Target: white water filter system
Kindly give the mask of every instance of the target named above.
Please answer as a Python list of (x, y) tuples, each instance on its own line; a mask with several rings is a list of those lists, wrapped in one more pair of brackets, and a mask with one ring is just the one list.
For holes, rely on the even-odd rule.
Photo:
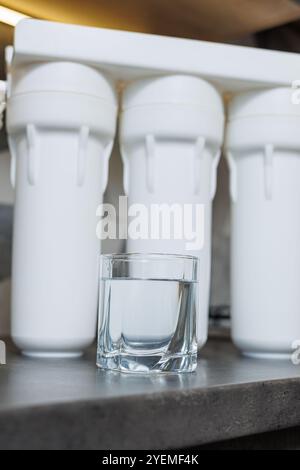
[[(198, 339), (200, 347), (206, 342), (210, 277), (211, 206), (216, 187), (216, 171), (223, 139), (224, 116), (221, 92), (234, 96), (229, 109), (226, 144), (231, 176), (232, 220), (232, 320), (234, 341), (244, 353), (266, 357), (285, 357), (291, 352), (292, 342), (300, 339), (300, 244), (300, 157), (300, 107), (290, 104), (290, 83), (300, 75), (299, 54), (191, 40), (25, 19), (15, 26), (13, 45), (6, 48), (7, 83), (0, 84), (0, 115), (4, 105), (4, 89), (7, 97), (6, 122), (12, 159), (11, 179), (15, 189), (12, 289), (12, 337), (23, 353), (40, 356), (75, 356), (94, 340), (97, 314), (99, 242), (96, 237), (96, 209), (100, 202), (107, 182), (108, 161), (115, 133), (118, 103), (114, 85), (124, 87), (120, 128), (121, 151), (124, 164), (124, 185), (129, 205), (136, 203), (148, 208), (153, 204), (204, 205), (204, 246), (188, 249), (185, 239), (129, 239), (126, 251), (190, 254), (200, 257), (200, 312), (198, 326)], [(157, 328), (170, 327), (162, 322)], [(153, 328), (149, 311), (149, 328)]]
[[(127, 245), (127, 252), (144, 252), (186, 254), (195, 255), (200, 258), (200, 312), (198, 324), (198, 341), (200, 348), (206, 342), (208, 326), (211, 244), (211, 205), (216, 189), (216, 174), (223, 137), (224, 116), (222, 99), (218, 91), (209, 83), (197, 77), (176, 75), (158, 77), (137, 80), (128, 85), (123, 95), (120, 129), (120, 142), (124, 168), (124, 188), (127, 195), (129, 207), (134, 204), (142, 205), (150, 210), (151, 205), (168, 204), (170, 208), (173, 204), (194, 206), (204, 204), (204, 246), (188, 250), (186, 240), (182, 239), (150, 239), (135, 239), (129, 235)], [(151, 323), (151, 312), (149, 312), (149, 328), (155, 328)], [(154, 299), (150, 299), (153, 306)], [(160, 327), (163, 328), (163, 319)]]
[(11, 178), (15, 191), (14, 229), (13, 238), (12, 311), (12, 336), (15, 343), (25, 354), (35, 356), (78, 356), (94, 340), (96, 329), (98, 286), (98, 266), (100, 243), (96, 236), (96, 208), (101, 203), (108, 177), (108, 163), (115, 132), (117, 109), (117, 99), (113, 82), (98, 70), (79, 63), (53, 61), (19, 66), (9, 71), (7, 106), (7, 129), (12, 160)]
[(300, 107), (291, 103), (291, 89), (286, 86), (269, 89), (240, 93), (232, 101), (229, 108), (226, 142), (226, 148), (230, 171), (230, 186), (232, 213), (231, 272), (232, 335), (234, 343), (246, 354), (257, 357), (290, 357), (294, 341), (300, 339), (300, 186)]

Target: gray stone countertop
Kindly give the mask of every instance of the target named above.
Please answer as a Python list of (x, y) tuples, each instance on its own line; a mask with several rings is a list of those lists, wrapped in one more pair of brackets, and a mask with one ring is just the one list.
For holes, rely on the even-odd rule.
[(258, 433), (277, 430), (300, 425), (300, 367), (286, 361), (255, 360), (241, 357), (227, 338), (218, 337), (210, 340), (200, 355), (197, 371), (193, 374), (175, 375), (141, 376), (99, 371), (95, 365), (95, 347), (91, 348), (82, 359), (42, 360), (22, 357), (9, 345), (6, 365), (0, 367), (0, 449), (173, 449), (185, 448)]

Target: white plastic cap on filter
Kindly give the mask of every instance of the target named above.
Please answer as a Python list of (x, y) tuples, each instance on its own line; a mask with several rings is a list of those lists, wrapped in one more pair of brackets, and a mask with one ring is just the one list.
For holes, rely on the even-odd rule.
[(219, 147), (223, 141), (224, 119), (223, 102), (220, 93), (209, 83), (197, 77), (181, 75), (171, 75), (137, 80), (129, 85), (123, 93), (122, 108), (122, 116), (120, 124), (120, 138), (123, 145), (144, 138), (146, 134), (151, 134), (158, 138), (176, 139), (178, 138), (194, 140), (203, 135), (207, 143), (215, 148)]
[(7, 105), (8, 110), (6, 123), (9, 134), (19, 133), (28, 123), (45, 128), (78, 129), (83, 125), (88, 126), (91, 131), (106, 136), (111, 139), (115, 133), (118, 100), (114, 82), (99, 70), (85, 65), (71, 62), (50, 62), (44, 63), (31, 64), (14, 68), (8, 82), (9, 86)]
[(136, 81), (130, 84), (124, 92), (123, 96), (122, 109), (124, 110), (138, 106), (158, 104), (184, 104), (199, 105), (205, 110), (210, 113), (214, 113), (223, 115), (223, 104), (221, 96), (215, 88), (209, 83), (197, 77), (181, 75), (173, 75), (154, 78), (149, 78)]
[(14, 69), (11, 82), (10, 95), (14, 96), (19, 94), (54, 91), (59, 92), (84, 94), (99, 98), (113, 104), (117, 105), (117, 96), (113, 81), (106, 77), (103, 73), (92, 67), (77, 63), (69, 62), (49, 62), (43, 63), (32, 64)]
[(284, 87), (276, 87), (276, 88), (257, 90), (239, 94), (234, 97), (228, 107), (228, 118), (231, 120), (242, 118), (258, 116), (300, 116), (300, 104), (294, 104), (292, 100), (292, 94), (297, 92), (299, 96), (299, 91)]

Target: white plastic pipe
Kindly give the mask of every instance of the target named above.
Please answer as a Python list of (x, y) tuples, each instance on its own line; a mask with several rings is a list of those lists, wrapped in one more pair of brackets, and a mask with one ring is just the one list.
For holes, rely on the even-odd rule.
[(291, 354), (294, 340), (300, 340), (300, 162), (300, 106), (291, 103), (291, 88), (275, 88), (267, 90), (257, 91), (240, 94), (234, 98), (229, 109), (229, 117), (226, 140), (227, 155), (230, 169), (230, 189), (232, 204), (231, 281), (232, 329), (233, 341), (245, 354), (260, 357), (286, 357)]
[[(135, 81), (126, 88), (123, 98), (120, 132), (121, 149), (124, 166), (124, 186), (129, 206), (133, 204), (142, 204), (149, 209), (152, 204), (179, 204), (204, 205), (204, 245), (202, 249), (188, 250), (185, 239), (138, 239), (128, 238), (127, 251), (132, 252), (178, 253), (195, 255), (200, 258), (200, 312), (198, 326), (199, 347), (206, 343), (207, 333), (210, 275), (211, 227), (211, 202), (214, 196), (216, 185), (216, 174), (223, 134), (223, 103), (218, 91), (210, 84), (198, 78), (179, 75), (156, 78), (152, 78)], [(149, 328), (151, 328), (151, 315), (149, 315)], [(149, 299), (149, 310), (151, 310), (151, 299)]]
[(93, 341), (95, 334), (97, 307), (99, 242), (96, 237), (96, 209), (101, 200), (107, 183), (108, 163), (115, 132), (117, 101), (113, 83), (100, 72), (90, 67), (74, 63), (54, 62), (25, 66), (11, 71), (7, 115), (7, 128), (12, 159), (11, 174), (12, 183), (15, 187), (15, 202), (13, 248), (12, 297), (12, 337), (17, 346), (27, 355), (50, 356), (72, 356), (80, 354)]

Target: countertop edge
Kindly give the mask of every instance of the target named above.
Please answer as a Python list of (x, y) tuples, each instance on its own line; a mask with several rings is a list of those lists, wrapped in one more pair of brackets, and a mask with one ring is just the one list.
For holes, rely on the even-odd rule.
[(214, 386), (192, 390), (175, 390), (128, 396), (52, 403), (30, 406), (22, 406), (0, 410), (0, 449), (121, 449), (170, 449), (191, 447), (259, 433), (278, 430), (300, 425), (300, 378), (291, 378)]

